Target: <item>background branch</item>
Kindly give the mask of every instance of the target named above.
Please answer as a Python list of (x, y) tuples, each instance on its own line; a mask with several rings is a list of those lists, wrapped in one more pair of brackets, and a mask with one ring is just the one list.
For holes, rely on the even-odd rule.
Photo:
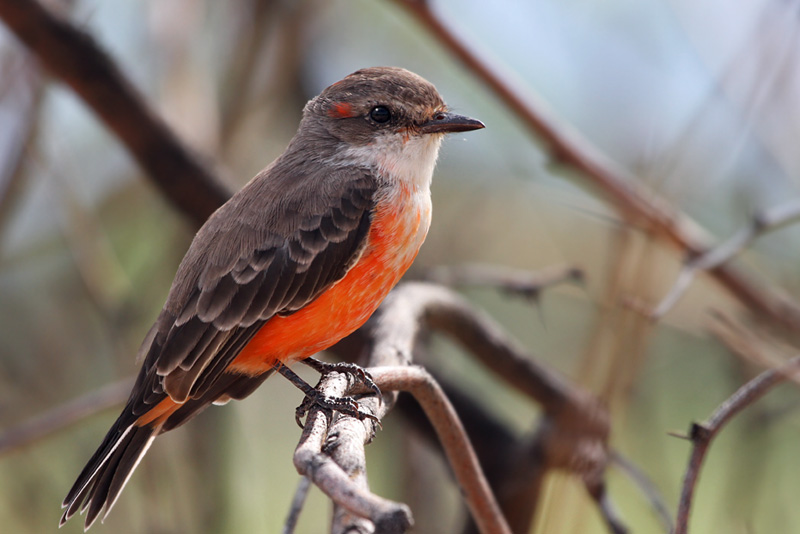
[(710, 418), (705, 423), (695, 423), (691, 426), (688, 437), (692, 443), (692, 450), (683, 483), (676, 520), (675, 534), (686, 534), (688, 530), (688, 525), (694, 493), (704, 458), (712, 441), (721, 430), (725, 424), (776, 386), (786, 380), (788, 376), (795, 376), (800, 369), (800, 357), (796, 357), (779, 368), (766, 371), (744, 385), (714, 411)]
[(49, 71), (71, 87), (116, 135), (168, 199), (199, 226), (230, 196), (209, 168), (208, 162), (201, 162), (174, 134), (170, 129), (144, 101), (114, 62), (89, 34), (76, 28), (59, 14), (51, 11), (35, 0), (18, 0), (11, 2), (0, 2), (0, 16), (17, 37), (29, 48)]
[[(516, 90), (486, 61), (481, 58), (434, 13), (429, 0), (394, 0), (398, 4), (408, 10), (417, 20), (442, 46), (456, 57), (508, 107), (527, 129), (547, 146), (553, 159), (574, 169), (616, 207), (628, 223), (638, 225), (666, 239), (691, 256), (701, 255), (710, 248), (710, 236), (696, 223), (673, 208), (653, 192), (643, 187), (635, 177), (606, 158), (578, 133), (557, 120), (547, 109), (545, 105), (528, 92), (524, 97)], [(761, 286), (742, 270), (724, 263), (710, 270), (710, 274), (747, 306), (778, 324), (791, 329), (800, 328), (800, 307), (785, 295)]]

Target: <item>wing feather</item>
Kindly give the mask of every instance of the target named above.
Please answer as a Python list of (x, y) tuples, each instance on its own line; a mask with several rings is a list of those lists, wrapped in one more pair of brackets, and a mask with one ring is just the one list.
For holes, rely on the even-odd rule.
[[(343, 277), (361, 253), (370, 227), (377, 183), (364, 171), (342, 171), (328, 176), (303, 176), (291, 183), (286, 176), (256, 178), (213, 216), (200, 231), (180, 267), (165, 307), (145, 348), (145, 365), (137, 385), (138, 399), (132, 399), (135, 411), (142, 413), (168, 394), (178, 403), (204, 395), (262, 325), (276, 314), (287, 315), (305, 306), (332, 284)], [(315, 179), (326, 181), (312, 196), (317, 202), (304, 202)], [(276, 195), (280, 185), (286, 185), (283, 198)], [(328, 201), (319, 201), (320, 192), (328, 192)]]

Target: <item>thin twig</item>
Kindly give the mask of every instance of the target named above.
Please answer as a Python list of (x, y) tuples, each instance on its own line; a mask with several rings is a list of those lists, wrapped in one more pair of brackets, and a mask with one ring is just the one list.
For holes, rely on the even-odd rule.
[[(428, 0), (394, 0), (398, 4), (405, 8), (449, 51), (454, 55), (504, 103), (511, 109), (529, 131), (548, 146), (554, 159), (575, 169), (610, 200), (629, 223), (639, 225), (665, 238), (691, 256), (703, 255), (711, 244), (710, 235), (696, 223), (670, 206), (653, 192), (645, 189), (635, 177), (609, 160), (575, 131), (558, 122), (540, 101), (529, 93), (524, 96), (509, 85), (489, 62), (481, 58), (434, 13)], [(729, 264), (723, 264), (711, 270), (711, 274), (744, 304), (778, 324), (788, 328), (800, 329), (800, 307), (787, 296), (763, 287), (742, 271)]]
[(16, 0), (12, 2), (0, 2), (0, 16), (9, 28), (38, 58), (47, 69), (72, 88), (118, 137), (169, 200), (199, 224), (230, 197), (206, 162), (200, 162), (145, 102), (110, 57), (89, 34), (76, 28), (59, 13), (52, 12), (35, 0)]
[(542, 472), (551, 469), (563, 469), (582, 477), (587, 486), (600, 484), (607, 462), (607, 443), (610, 424), (607, 411), (592, 395), (578, 388), (531, 357), (488, 316), (473, 307), (454, 291), (434, 284), (414, 282), (400, 285), (389, 295), (379, 311), (372, 330), (373, 344), (369, 365), (382, 365), (382, 361), (402, 360), (410, 363), (417, 337), (424, 329), (435, 329), (450, 336), (509, 384), (542, 405), (545, 414), (534, 442), (527, 453), (542, 458)]
[(630, 460), (617, 451), (611, 450), (611, 462), (639, 488), (651, 505), (657, 516), (661, 522), (665, 532), (672, 532), (674, 528), (672, 516), (670, 511), (666, 504), (662, 495), (658, 489), (646, 474)]
[(127, 378), (117, 382), (111, 383), (63, 405), (56, 407), (33, 419), (24, 422), (0, 435), (0, 457), (10, 454), (20, 449), (50, 436), (102, 411), (115, 407), (123, 403), (127, 397), (133, 384), (133, 378)]
[(708, 420), (704, 423), (693, 423), (690, 429), (688, 438), (692, 441), (692, 451), (684, 479), (676, 520), (675, 534), (686, 534), (688, 530), (688, 524), (694, 492), (702, 464), (711, 442), (721, 430), (724, 425), (744, 409), (762, 397), (774, 387), (786, 380), (788, 376), (797, 374), (800, 369), (800, 357), (796, 357), (779, 368), (767, 370), (745, 384), (717, 408)]
[(685, 292), (698, 273), (713, 270), (730, 261), (745, 250), (754, 240), (763, 235), (800, 220), (800, 200), (795, 200), (767, 209), (754, 216), (750, 224), (742, 228), (726, 241), (685, 263), (672, 288), (648, 315), (655, 320), (659, 319), (672, 309), (679, 299)]
[(428, 281), (450, 286), (483, 286), (498, 287), (513, 295), (517, 295), (530, 300), (536, 300), (544, 289), (566, 282), (582, 284), (585, 275), (581, 269), (572, 266), (562, 265), (554, 266), (534, 272), (502, 266), (481, 264), (463, 264), (455, 266), (439, 267), (431, 269), (426, 277)]
[(294, 496), (290, 505), (289, 513), (288, 514), (282, 530), (282, 534), (293, 534), (295, 530), (299, 517), (306, 500), (312, 482), (306, 477), (302, 476), (299, 480)]
[(463, 495), (481, 532), (485, 534), (502, 534), (511, 532), (487, 483), (472, 446), (456, 413), (449, 401), (431, 375), (421, 368), (407, 366), (390, 368), (371, 368), (370, 372), (381, 389), (406, 391), (412, 394), (422, 408), (435, 429), (447, 457), (459, 483)]

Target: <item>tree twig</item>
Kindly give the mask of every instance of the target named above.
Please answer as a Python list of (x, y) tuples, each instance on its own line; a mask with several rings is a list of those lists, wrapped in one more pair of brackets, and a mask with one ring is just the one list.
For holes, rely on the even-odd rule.
[(579, 284), (583, 282), (585, 277), (584, 272), (576, 267), (565, 265), (554, 266), (534, 272), (495, 265), (479, 264), (463, 264), (454, 266), (442, 266), (431, 269), (426, 276), (426, 280), (449, 286), (483, 286), (498, 287), (513, 295), (517, 295), (530, 300), (537, 300), (543, 290), (561, 283), (570, 282)]
[(672, 532), (674, 528), (671, 512), (668, 508), (663, 497), (658, 489), (644, 472), (630, 460), (617, 451), (611, 450), (611, 457), (612, 463), (636, 485), (647, 499), (661, 522), (665, 532)]
[(230, 196), (210, 170), (210, 165), (197, 159), (145, 102), (110, 57), (89, 34), (77, 28), (59, 14), (52, 12), (35, 0), (16, 0), (12, 2), (0, 2), (0, 16), (9, 28), (38, 58), (49, 71), (71, 87), (117, 136), (169, 200), (199, 225)]
[(56, 407), (33, 419), (24, 422), (0, 435), (0, 457), (7, 455), (52, 435), (106, 409), (110, 409), (123, 403), (127, 397), (133, 384), (133, 378), (127, 378), (97, 389), (61, 406)]
[[(393, 360), (411, 361), (417, 336), (425, 329), (435, 329), (450, 336), (509, 384), (542, 405), (545, 413), (534, 440), (522, 454), (541, 459), (541, 472), (551, 469), (563, 469), (580, 476), (589, 488), (600, 483), (608, 460), (607, 442), (609, 430), (608, 412), (594, 397), (573, 385), (532, 358), (489, 317), (473, 307), (457, 294), (449, 289), (429, 283), (412, 282), (399, 285), (389, 296), (379, 310), (372, 331), (373, 346), (371, 350), (370, 366)], [(528, 507), (535, 507), (535, 503), (528, 502)]]
[[(307, 477), (336, 503), (359, 518), (368, 518), (374, 523), (376, 532), (389, 533), (404, 533), (412, 524), (411, 513), (405, 505), (384, 499), (367, 491), (364, 477), (352, 478), (345, 469), (363, 472), (363, 448), (368, 439), (363, 435), (371, 435), (373, 422), (369, 420), (363, 422), (353, 419), (359, 424), (350, 426), (361, 436), (351, 439), (352, 434), (341, 431), (332, 426), (335, 421), (345, 419), (337, 414), (331, 414), (315, 406), (310, 410), (298, 445), (294, 455), (294, 464), (300, 474)], [(349, 393), (354, 384), (351, 376), (338, 373), (331, 373), (323, 376), (317, 388), (327, 396), (341, 397)], [(336, 452), (339, 459), (339, 464), (331, 457), (330, 452)], [(360, 406), (365, 409), (364, 403)]]
[[(707, 232), (686, 216), (671, 207), (653, 192), (645, 189), (635, 177), (609, 160), (576, 132), (559, 123), (546, 109), (545, 105), (530, 94), (523, 96), (506, 82), (499, 73), (465, 44), (433, 11), (428, 0), (393, 0), (409, 11), (440, 44), (455, 56), (505, 104), (532, 134), (536, 135), (550, 150), (554, 159), (577, 170), (595, 188), (601, 191), (616, 207), (629, 223), (638, 225), (665, 238), (691, 256), (701, 255), (709, 248), (711, 241)], [(759, 284), (743, 271), (729, 264), (722, 264), (708, 272), (747, 306), (782, 326), (795, 329), (800, 328), (800, 307), (787, 296)]]
[(671, 290), (666, 294), (662, 300), (648, 315), (655, 320), (659, 319), (672, 309), (679, 299), (685, 292), (698, 273), (715, 269), (728, 262), (741, 253), (756, 239), (760, 236), (800, 220), (800, 200), (795, 200), (764, 210), (754, 216), (750, 224), (742, 228), (728, 239), (717, 246), (686, 262), (680, 272)]
[(306, 477), (302, 476), (300, 478), (285, 521), (281, 534), (293, 534), (295, 530), (300, 514), (304, 505), (312, 482)]
[(427, 417), (435, 429), (447, 457), (459, 483), (463, 495), (481, 532), (485, 534), (510, 534), (510, 530), (486, 480), (471, 444), (457, 415), (438, 383), (421, 367), (371, 368), (370, 372), (381, 389), (405, 391), (411, 393), (423, 409)]
[(724, 425), (744, 409), (762, 397), (774, 387), (786, 380), (788, 376), (795, 376), (800, 370), (800, 357), (796, 357), (779, 368), (767, 370), (745, 384), (717, 408), (705, 423), (693, 423), (690, 429), (688, 437), (692, 443), (692, 450), (684, 478), (676, 520), (675, 534), (686, 534), (688, 530), (688, 524), (694, 492), (703, 462), (712, 440), (720, 432)]

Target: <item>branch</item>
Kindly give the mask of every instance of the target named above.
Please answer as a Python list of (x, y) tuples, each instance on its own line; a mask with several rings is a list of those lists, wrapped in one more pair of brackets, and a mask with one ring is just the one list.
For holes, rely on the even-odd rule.
[(726, 241), (685, 263), (672, 289), (648, 315), (655, 320), (659, 319), (672, 309), (679, 299), (686, 291), (698, 272), (709, 271), (717, 268), (727, 263), (740, 254), (754, 241), (760, 236), (800, 220), (800, 200), (795, 200), (763, 211), (754, 216), (750, 224), (741, 229)]
[[(635, 177), (606, 158), (576, 132), (563, 126), (546, 110), (546, 106), (530, 95), (523, 96), (515, 90), (485, 61), (481, 59), (447, 26), (431, 10), (429, 0), (393, 0), (408, 10), (432, 36), (439, 40), (440, 44), (459, 59), (474, 74), (522, 121), (524, 126), (550, 149), (554, 159), (575, 169), (610, 200), (628, 222), (640, 225), (669, 241), (692, 256), (702, 255), (708, 248), (711, 241), (706, 231), (689, 218), (674, 209), (652, 192), (642, 187)], [(782, 294), (776, 294), (763, 288), (742, 271), (728, 264), (713, 268), (709, 273), (747, 306), (778, 324), (791, 329), (800, 329), (800, 307)]]
[(66, 404), (54, 408), (37, 417), (10, 429), (0, 436), (0, 457), (10, 454), (26, 446), (30, 445), (102, 411), (112, 408), (124, 402), (133, 384), (133, 378), (127, 378), (116, 382), (112, 383), (82, 396)]
[(513, 295), (519, 296), (534, 301), (538, 299), (543, 290), (561, 283), (568, 282), (580, 284), (584, 282), (585, 276), (583, 271), (578, 268), (564, 265), (554, 266), (535, 272), (495, 265), (475, 264), (463, 264), (463, 265), (433, 268), (428, 273), (426, 280), (448, 286), (481, 286), (498, 287)]
[(373, 368), (369, 371), (381, 389), (406, 391), (412, 394), (422, 408), (435, 429), (447, 457), (459, 483), (461, 491), (481, 532), (485, 534), (502, 534), (511, 532), (487, 483), (476, 455), (456, 412), (438, 384), (429, 373), (419, 367), (396, 367), (394, 368)]
[(8, 2), (0, 2), (0, 16), (11, 30), (38, 58), (49, 71), (71, 87), (117, 136), (169, 200), (199, 225), (230, 196), (210, 170), (205, 162), (199, 161), (145, 102), (110, 57), (89, 34), (76, 28), (61, 15), (50, 11), (35, 0), (16, 0)]
[(281, 534), (293, 534), (295, 530), (302, 508), (305, 503), (311, 483), (307, 477), (300, 477), (300, 479), (290, 506), (290, 509), (283, 527)]
[(784, 381), (790, 376), (795, 376), (800, 370), (800, 357), (796, 357), (777, 369), (772, 369), (762, 373), (737, 390), (732, 396), (719, 406), (705, 423), (693, 423), (690, 429), (688, 438), (693, 444), (690, 458), (684, 479), (676, 520), (676, 526), (674, 534), (686, 534), (688, 530), (688, 523), (694, 492), (702, 464), (711, 442), (721, 430), (723, 426), (745, 408), (749, 406), (762, 397), (774, 387)]
[[(595, 397), (574, 386), (552, 371), (538, 363), (526, 353), (488, 316), (473, 307), (450, 289), (427, 283), (406, 283), (397, 287), (387, 298), (379, 310), (372, 331), (371, 365), (382, 365), (382, 361), (410, 361), (419, 333), (429, 328), (443, 332), (461, 344), (506, 382), (543, 406), (544, 414), (535, 438), (520, 450), (521, 455), (542, 460), (531, 470), (563, 469), (581, 476), (590, 491), (601, 484), (608, 457), (607, 443), (609, 430), (608, 413)], [(534, 483), (527, 495), (538, 495)], [(526, 503), (529, 508), (537, 506), (535, 501)], [(519, 517), (520, 525), (526, 517)]]
[[(366, 484), (364, 446), (372, 437), (374, 431), (372, 420), (361, 421), (351, 418), (356, 424), (349, 425), (349, 429), (343, 431), (337, 423), (349, 418), (327, 412), (315, 406), (309, 412), (300, 441), (294, 455), (294, 464), (300, 474), (307, 477), (336, 503), (358, 518), (367, 518), (374, 523), (376, 533), (404, 533), (413, 523), (410, 512), (405, 505), (384, 499), (369, 492)], [(355, 384), (352, 376), (339, 373), (331, 373), (323, 376), (317, 388), (328, 396), (341, 397), (348, 394)], [(361, 410), (367, 409), (365, 403), (361, 403)], [(332, 458), (335, 453), (338, 463)]]

